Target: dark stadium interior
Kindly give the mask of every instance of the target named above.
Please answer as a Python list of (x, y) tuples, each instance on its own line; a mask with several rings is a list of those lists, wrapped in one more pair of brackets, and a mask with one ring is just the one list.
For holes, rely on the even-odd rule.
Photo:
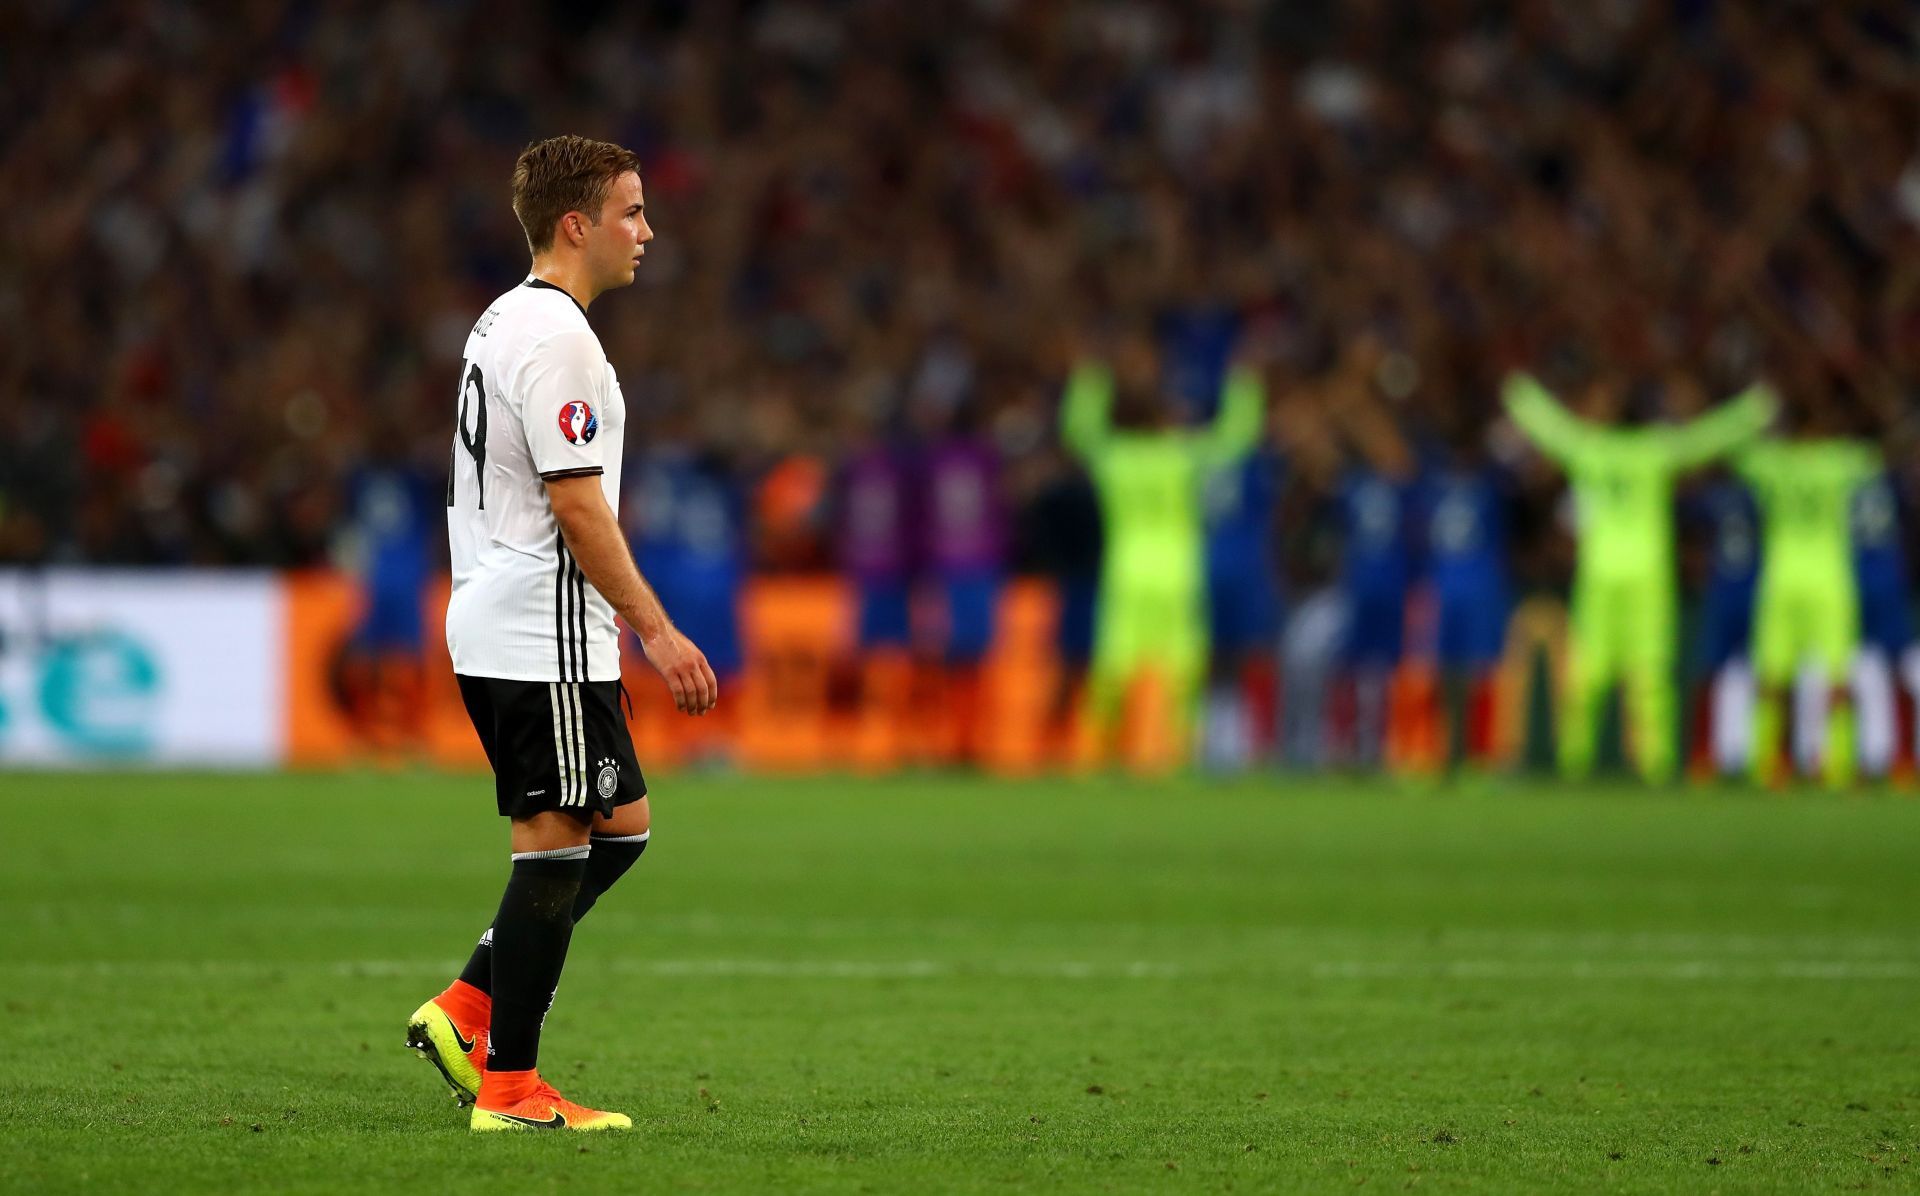
[[(1370, 334), (1393, 351), (1392, 412), (1414, 433), (1490, 421), (1499, 371), (1523, 360), (1570, 380), (1608, 371), (1673, 407), (1680, 377), (1722, 394), (1764, 368), (1790, 398), (1900, 448), (1911, 444), (1920, 364), (1920, 185), (1911, 9), (1897, 1), (1821, 4), (1174, 3), (244, 4), (138, 2), (9, 4), (0, 19), (0, 176), (13, 207), (0, 286), (0, 561), (289, 565), (325, 559), (349, 471), (370, 454), (401, 453), (436, 474), (458, 346), (475, 312), (525, 265), (501, 183), (522, 144), (560, 128), (622, 140), (642, 153), (657, 241), (638, 289), (594, 316), (644, 428), (670, 425), (726, 454), (745, 486), (796, 453), (833, 461), (851, 423), (925, 425), (967, 408), (1005, 454), (1010, 499), (1029, 512), (1055, 470), (1051, 415), (1072, 344), (1156, 323), (1176, 368), (1186, 330), (1226, 316), (1270, 374), (1291, 455), (1308, 467), (1323, 453), (1329, 371), (1343, 348)], [(823, 535), (762, 556), (765, 567), (826, 562)]]

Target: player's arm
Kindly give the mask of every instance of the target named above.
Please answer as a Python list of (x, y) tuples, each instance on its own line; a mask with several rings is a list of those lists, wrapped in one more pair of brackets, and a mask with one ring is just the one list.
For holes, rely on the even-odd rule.
[(1717, 408), (1675, 429), (1667, 443), (1669, 458), (1677, 469), (1697, 468), (1739, 449), (1764, 433), (1776, 414), (1777, 401), (1771, 389), (1763, 383), (1757, 383)]
[(1201, 440), (1202, 451), (1209, 465), (1216, 467), (1229, 465), (1250, 453), (1258, 443), (1263, 427), (1266, 410), (1265, 385), (1258, 370), (1248, 365), (1237, 365), (1230, 369), (1225, 380), (1218, 410)]
[(1515, 373), (1506, 379), (1502, 387), (1502, 399), (1509, 417), (1545, 454), (1565, 463), (1577, 454), (1581, 438), (1592, 430), (1589, 424), (1568, 412), (1543, 385), (1527, 373)]
[(1114, 383), (1112, 372), (1101, 362), (1085, 360), (1075, 367), (1067, 382), (1061, 408), (1061, 437), (1068, 449), (1085, 461), (1092, 461), (1104, 448), (1111, 429)]
[(553, 335), (530, 349), (513, 388), (533, 465), (543, 479), (557, 523), (584, 576), (638, 635), (647, 659), (665, 680), (679, 710), (703, 715), (717, 700), (717, 681), (702, 652), (674, 627), (658, 599), (639, 572), (613, 510), (601, 490), (607, 439), (598, 433), (598, 414), (608, 396), (608, 368), (596, 338), (585, 329)]
[(605, 498), (597, 474), (552, 478), (545, 483), (549, 500), (567, 546), (585, 577), (639, 637), (647, 659), (665, 680), (678, 708), (690, 714), (705, 714), (717, 702), (717, 679), (702, 652), (673, 625), (657, 596), (637, 567), (615, 515)]
[(1849, 445), (1848, 463), (1852, 477), (1852, 486), (1859, 487), (1877, 478), (1886, 468), (1884, 457), (1879, 447), (1869, 442), (1861, 441)]
[(1729, 454), (1727, 463), (1735, 476), (1748, 486), (1751, 491), (1767, 485), (1772, 457), (1770, 449), (1773, 442), (1768, 440), (1759, 440), (1745, 444)]

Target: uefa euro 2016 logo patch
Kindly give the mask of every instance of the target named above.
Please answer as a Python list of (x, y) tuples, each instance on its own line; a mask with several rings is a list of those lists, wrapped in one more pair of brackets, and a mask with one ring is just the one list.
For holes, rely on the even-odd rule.
[(558, 426), (564, 437), (574, 446), (583, 446), (591, 442), (598, 431), (598, 417), (589, 404), (583, 401), (575, 400), (564, 405), (558, 414)]

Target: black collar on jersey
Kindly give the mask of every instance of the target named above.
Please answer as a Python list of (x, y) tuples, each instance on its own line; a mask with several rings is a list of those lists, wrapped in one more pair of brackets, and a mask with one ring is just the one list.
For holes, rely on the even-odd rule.
[(539, 289), (548, 289), (556, 291), (566, 296), (582, 314), (585, 319), (586, 311), (570, 293), (554, 284), (538, 278), (530, 278), (523, 285), (530, 288)]

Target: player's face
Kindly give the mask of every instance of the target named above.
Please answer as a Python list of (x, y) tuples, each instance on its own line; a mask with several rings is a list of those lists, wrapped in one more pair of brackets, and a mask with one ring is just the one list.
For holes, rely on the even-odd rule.
[(615, 180), (603, 205), (598, 226), (591, 226), (588, 236), (598, 289), (602, 290), (629, 285), (633, 282), (635, 270), (646, 245), (654, 236), (645, 218), (643, 189), (637, 172), (627, 172)]

